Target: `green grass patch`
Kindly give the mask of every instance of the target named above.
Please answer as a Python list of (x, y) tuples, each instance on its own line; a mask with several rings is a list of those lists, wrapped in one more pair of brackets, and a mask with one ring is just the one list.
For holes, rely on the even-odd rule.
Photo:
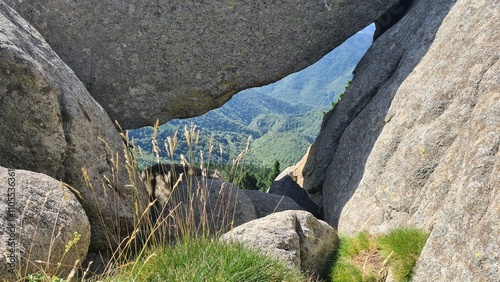
[(167, 247), (152, 251), (133, 264), (119, 268), (114, 276), (109, 277), (104, 281), (221, 281), (305, 281), (299, 270), (288, 268), (284, 263), (253, 250), (247, 249), (240, 244), (230, 243), (224, 243), (208, 239), (200, 239), (198, 240), (186, 240), (173, 246)]
[(411, 281), (412, 271), (425, 244), (428, 237), (428, 234), (420, 230), (408, 228), (399, 228), (385, 235), (380, 236), (377, 240), (377, 244), (383, 257), (385, 257), (389, 266), (393, 272), (394, 276), (397, 281)]
[(385, 281), (389, 270), (392, 272), (396, 281), (408, 281), (411, 279), (412, 271), (428, 237), (428, 233), (412, 228), (398, 228), (387, 234), (377, 235), (371, 235), (366, 232), (362, 232), (354, 237), (349, 237), (341, 236), (339, 245), (334, 263), (331, 270), (331, 277), (332, 281), (356, 281), (360, 282), (377, 281)]

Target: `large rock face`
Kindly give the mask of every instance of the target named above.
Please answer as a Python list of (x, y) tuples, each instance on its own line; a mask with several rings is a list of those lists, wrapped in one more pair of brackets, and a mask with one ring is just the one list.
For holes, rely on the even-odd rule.
[(4, 0), (37, 28), (55, 50), (84, 83), (92, 95), (105, 109), (113, 120), (117, 119), (126, 128), (134, 128), (145, 125), (152, 125), (158, 117), (162, 123), (174, 118), (199, 115), (220, 106), (239, 90), (269, 83), (310, 65), (356, 32), (372, 22), (397, 0), (359, 0), (355, 1), (335, 0), (310, 1), (306, 0), (282, 1), (174, 1), (168, 0), (152, 1), (113, 1), (109, 0), (71, 1)]
[(0, 166), (0, 182), (3, 186), (0, 204), (0, 227), (0, 281), (17, 281), (25, 275), (44, 272), (49, 276), (67, 277), (73, 268), (79, 266), (86, 256), (90, 241), (90, 224), (82, 207), (70, 190), (63, 183), (43, 174), (20, 170), (9, 170)]
[(357, 68), (351, 86), (338, 106), (325, 117), (321, 132), (312, 149), (304, 173), (310, 190), (322, 192), (326, 220), (342, 232), (353, 232), (366, 229), (376, 233), (400, 225), (414, 225), (431, 232), (417, 266), (415, 281), (493, 281), (498, 278), (500, 249), (499, 219), (500, 171), (499, 164), (500, 126), (499, 52), (500, 36), (497, 29), (500, 18), (498, 1), (448, 0), (444, 1), (416, 0), (405, 18), (376, 40)]
[[(134, 203), (137, 193), (130, 185), (123, 158), (123, 143), (106, 113), (87, 92), (84, 86), (73, 73), (52, 50), (39, 33), (11, 9), (0, 1), (0, 166), (23, 169), (42, 173), (62, 181), (79, 191), (79, 198), (92, 224), (92, 238), (91, 251), (107, 250), (129, 234), (134, 215)], [(87, 168), (87, 179), (93, 187), (89, 189), (82, 168)], [(112, 239), (105, 235), (110, 233), (114, 234)]]

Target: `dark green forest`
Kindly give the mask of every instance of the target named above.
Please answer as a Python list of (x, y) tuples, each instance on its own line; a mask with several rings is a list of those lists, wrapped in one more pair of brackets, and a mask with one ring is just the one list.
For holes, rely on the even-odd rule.
[[(329, 111), (345, 90), (345, 86), (352, 77), (352, 71), (372, 42), (373, 27), (368, 27), (325, 56), (320, 61), (301, 71), (290, 75), (277, 82), (263, 87), (248, 89), (237, 94), (221, 108), (209, 112), (202, 116), (186, 119), (171, 121), (158, 127), (156, 141), (160, 150), (159, 157), (164, 160), (170, 159), (164, 147), (168, 136), (172, 138), (177, 130), (178, 145), (173, 158), (178, 161), (181, 154), (187, 155), (188, 147), (184, 136), (184, 128), (188, 129), (193, 123), (199, 131), (199, 140), (197, 146), (191, 150), (196, 152), (196, 162), (210, 162), (220, 168), (228, 165), (246, 148), (248, 139), (251, 135), (250, 148), (241, 161), (241, 175), (247, 175), (247, 180), (259, 188), (270, 184), (269, 176), (278, 163), (282, 169), (294, 164), (299, 161), (318, 134), (324, 113)], [(139, 165), (144, 168), (153, 164), (157, 161), (152, 145), (153, 127), (145, 127), (127, 132), (129, 137), (140, 150)], [(209, 141), (213, 134), (212, 151), (209, 155)], [(203, 151), (203, 160), (201, 160), (199, 151)]]

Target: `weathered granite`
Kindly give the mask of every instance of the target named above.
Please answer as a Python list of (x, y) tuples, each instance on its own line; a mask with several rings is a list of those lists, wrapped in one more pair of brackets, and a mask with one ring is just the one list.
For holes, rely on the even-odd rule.
[(65, 65), (44, 40), (41, 35), (14, 11), (2, 2), (0, 4), (0, 166), (29, 170), (42, 173), (67, 183), (77, 192), (78, 198), (91, 222), (92, 240), (90, 248), (92, 252), (106, 251), (114, 247), (131, 233), (134, 219), (137, 215), (134, 207), (137, 200), (138, 208), (146, 203), (146, 192), (132, 187), (125, 165), (123, 154), (124, 145), (113, 124), (102, 107), (97, 104), (69, 67)]
[(215, 175), (209, 174), (201, 169), (178, 165), (172, 166), (165, 164), (160, 164), (149, 168), (143, 173), (143, 177), (147, 183), (151, 200), (156, 202), (152, 216), (154, 221), (158, 222), (158, 219), (164, 220), (171, 227), (168, 231), (172, 240), (182, 236), (184, 231), (189, 229), (193, 231), (210, 231), (210, 234), (220, 234), (224, 233), (234, 226), (238, 226), (258, 218), (252, 201), (246, 193), (235, 185), (227, 182)]
[(303, 209), (311, 213), (319, 219), (323, 219), (323, 216), (318, 205), (315, 204), (309, 197), (306, 191), (301, 187), (293, 180), (291, 176), (285, 175), (279, 179), (277, 178), (272, 184), (268, 191), (269, 194), (274, 194), (291, 198), (294, 201)]
[(498, 278), (500, 237), (498, 225), (500, 212), (499, 193), (500, 184), (499, 157), (500, 134), (499, 43), (498, 24), (500, 18), (498, 1), (447, 0), (443, 1), (417, 0), (403, 19), (377, 39), (356, 69), (351, 86), (335, 109), (326, 115), (321, 131), (311, 151), (305, 183), (314, 183), (308, 189), (322, 191), (326, 221), (338, 228), (340, 232), (349, 233), (366, 229), (372, 232), (382, 232), (396, 226), (413, 225), (431, 232), (417, 265), (414, 281), (493, 281)]
[(71, 1), (4, 0), (37, 28), (55, 50), (85, 84), (91, 94), (105, 109), (113, 120), (117, 119), (124, 128), (135, 128), (145, 125), (152, 125), (159, 117), (161, 124), (173, 118), (191, 117), (202, 114), (220, 106), (240, 90), (273, 82), (293, 72), (309, 66), (349, 37), (372, 22), (397, 0), (359, 0), (355, 1), (335, 0), (308, 1), (304, 0), (284, 1), (192, 1), (101, 0)]

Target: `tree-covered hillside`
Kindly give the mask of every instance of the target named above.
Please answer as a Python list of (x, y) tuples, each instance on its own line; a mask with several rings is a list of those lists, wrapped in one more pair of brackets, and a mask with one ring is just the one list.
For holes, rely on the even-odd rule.
[[(317, 135), (322, 119), (323, 113), (332, 108), (332, 102), (336, 101), (347, 83), (352, 77), (352, 70), (371, 44), (374, 27), (370, 26), (352, 37), (313, 65), (299, 72), (292, 74), (277, 82), (263, 87), (248, 89), (237, 94), (221, 108), (209, 112), (203, 116), (181, 120), (173, 120), (159, 127), (157, 137), (157, 141), (162, 151), (162, 157), (167, 158), (164, 143), (168, 136), (172, 137), (177, 129), (179, 130), (176, 156), (187, 153), (187, 145), (183, 137), (184, 127), (194, 123), (200, 131), (200, 139), (196, 151), (203, 150), (207, 155), (210, 136), (214, 135), (214, 148), (211, 158), (212, 162), (227, 162), (235, 158), (245, 147), (249, 136), (252, 136), (251, 148), (246, 157), (246, 162), (271, 167), (277, 160), (284, 167), (295, 164), (304, 154)], [(153, 158), (152, 138), (153, 130), (150, 126), (129, 132), (129, 137), (134, 139), (134, 144), (140, 147), (143, 155), (142, 166), (147, 166)]]

